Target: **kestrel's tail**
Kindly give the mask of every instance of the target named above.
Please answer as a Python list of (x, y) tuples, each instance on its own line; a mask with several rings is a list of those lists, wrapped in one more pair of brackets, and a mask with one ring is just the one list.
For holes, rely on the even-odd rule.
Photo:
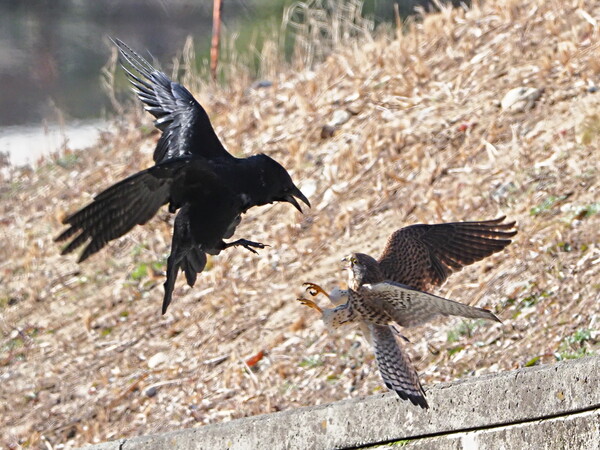
[(392, 330), (389, 326), (369, 324), (369, 326), (377, 363), (381, 375), (384, 382), (389, 389), (395, 391), (401, 399), (411, 401), (413, 404), (425, 409), (429, 407), (425, 398), (425, 394), (419, 380), (418, 375), (408, 356), (402, 349), (396, 339)]

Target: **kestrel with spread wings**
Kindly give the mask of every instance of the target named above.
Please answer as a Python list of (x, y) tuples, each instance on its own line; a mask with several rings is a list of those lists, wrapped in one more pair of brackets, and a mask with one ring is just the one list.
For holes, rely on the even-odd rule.
[(358, 322), (365, 335), (374, 348), (377, 364), (384, 382), (388, 388), (396, 392), (399, 397), (423, 408), (429, 408), (417, 373), (408, 356), (394, 335), (398, 333), (389, 323), (394, 323), (406, 327), (421, 325), (440, 315), (499, 320), (494, 314), (487, 310), (466, 305), (428, 293), (423, 290), (443, 284), (450, 274), (503, 249), (512, 242), (510, 238), (516, 234), (515, 222), (504, 223), (505, 216), (494, 220), (435, 224), (418, 224), (399, 229), (391, 235), (379, 261), (363, 253), (354, 253), (345, 258), (349, 276), (347, 290), (334, 289), (330, 295), (315, 283), (304, 283), (312, 296), (323, 292), (337, 307), (323, 310), (311, 300), (300, 298), (299, 302), (319, 310), (327, 327), (336, 329), (346, 323)]

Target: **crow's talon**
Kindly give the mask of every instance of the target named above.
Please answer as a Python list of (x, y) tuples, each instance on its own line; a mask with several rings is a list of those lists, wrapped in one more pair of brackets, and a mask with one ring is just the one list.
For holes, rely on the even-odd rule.
[(250, 241), (245, 239), (241, 239), (225, 244), (225, 248), (236, 246), (241, 246), (253, 253), (258, 254), (258, 252), (253, 248), (264, 249), (265, 247), (269, 247), (269, 245), (257, 242)]

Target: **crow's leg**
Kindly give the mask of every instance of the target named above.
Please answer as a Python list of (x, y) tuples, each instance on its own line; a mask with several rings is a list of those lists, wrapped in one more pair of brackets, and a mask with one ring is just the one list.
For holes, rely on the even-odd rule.
[(234, 246), (241, 246), (254, 253), (258, 253), (253, 249), (255, 248), (262, 249), (269, 246), (269, 245), (261, 243), (251, 241), (244, 239), (239, 239), (232, 242), (227, 243), (223, 242), (224, 245), (223, 248), (224, 249)]

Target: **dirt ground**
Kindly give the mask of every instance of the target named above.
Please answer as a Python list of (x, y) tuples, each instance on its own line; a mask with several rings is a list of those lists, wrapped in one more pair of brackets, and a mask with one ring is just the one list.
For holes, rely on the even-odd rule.
[[(249, 89), (247, 84), (222, 88), (207, 85), (197, 92), (227, 148), (237, 156), (263, 152), (284, 163), (314, 206), (303, 215), (284, 203), (250, 210), (236, 235), (272, 245), (257, 255), (236, 248), (215, 256), (192, 290), (180, 278), (168, 314), (161, 316), (163, 271), (170, 244), (172, 217), (164, 210), (79, 266), (75, 255), (61, 256), (53, 239), (62, 229), (61, 218), (82, 206), (111, 183), (151, 164), (151, 153), (157, 138), (148, 115), (131, 114), (91, 149), (49, 157), (35, 169), (3, 168), (0, 192), (0, 443), (7, 448), (66, 448), (123, 437), (169, 431), (385, 391), (368, 345), (356, 329), (331, 336), (313, 311), (295, 302), (307, 280), (330, 289), (345, 282), (339, 260), (353, 250), (378, 255), (391, 231), (412, 223), (488, 219), (503, 215), (518, 222), (518, 235), (507, 249), (452, 276), (437, 293), (462, 302), (493, 309), (503, 324), (444, 318), (422, 327), (401, 330), (412, 342), (406, 345), (425, 385), (592, 354), (599, 351), (600, 285), (600, 82), (599, 3), (591, 1), (499, 0), (465, 9), (443, 9), (406, 23), (404, 33), (392, 30), (376, 32), (337, 46), (330, 56), (311, 70), (299, 71), (283, 68), (271, 77), (272, 87)], [(511, 107), (500, 103), (509, 90), (521, 87), (529, 89), (529, 99)], [(414, 408), (409, 402), (399, 402), (398, 408)]]

